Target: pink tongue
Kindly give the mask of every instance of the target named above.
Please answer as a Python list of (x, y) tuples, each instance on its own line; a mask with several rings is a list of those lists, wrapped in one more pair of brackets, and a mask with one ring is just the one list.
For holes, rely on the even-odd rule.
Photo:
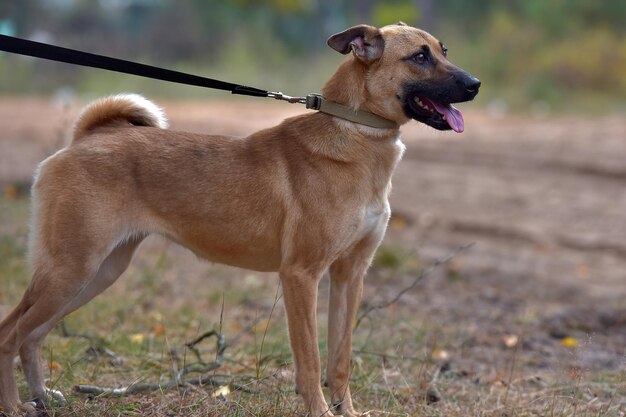
[(439, 113), (445, 116), (447, 121), (450, 126), (455, 132), (460, 133), (464, 131), (464, 120), (462, 115), (460, 111), (450, 104), (443, 105), (434, 101), (429, 100)]

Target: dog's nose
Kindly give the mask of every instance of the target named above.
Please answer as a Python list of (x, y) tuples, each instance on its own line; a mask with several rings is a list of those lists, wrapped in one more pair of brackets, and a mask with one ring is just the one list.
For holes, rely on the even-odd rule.
[(481, 85), (481, 81), (478, 79), (472, 76), (471, 76), (466, 80), (465, 87), (466, 91), (471, 94), (477, 94), (479, 89)]

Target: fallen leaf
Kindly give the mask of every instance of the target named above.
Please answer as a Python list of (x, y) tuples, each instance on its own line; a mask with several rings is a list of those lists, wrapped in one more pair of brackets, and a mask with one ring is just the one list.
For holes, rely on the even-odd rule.
[(220, 387), (212, 393), (212, 397), (225, 397), (231, 392), (229, 386), (227, 385), (225, 385)]
[(50, 371), (54, 371), (53, 370), (57, 371), (62, 369), (62, 367), (58, 362), (54, 361), (53, 361), (48, 364), (48, 366)]
[(432, 353), (431, 357), (436, 360), (448, 360), (450, 357), (449, 353), (447, 351), (440, 349), (435, 349)]
[(516, 335), (505, 335), (502, 339), (503, 344), (508, 348), (513, 348), (518, 345), (519, 339), (517, 335)]
[(161, 335), (165, 333), (165, 327), (163, 324), (160, 324), (155, 326), (154, 325), (153, 332), (156, 336)]
[(145, 337), (145, 335), (138, 333), (130, 336), (130, 340), (134, 343), (141, 343), (144, 341)]
[(508, 386), (508, 383), (505, 381), (499, 378), (498, 378), (493, 382), (493, 386), (500, 387), (504, 387)]
[(577, 347), (579, 343), (578, 340), (572, 337), (564, 337), (560, 342), (563, 346), (572, 348)]

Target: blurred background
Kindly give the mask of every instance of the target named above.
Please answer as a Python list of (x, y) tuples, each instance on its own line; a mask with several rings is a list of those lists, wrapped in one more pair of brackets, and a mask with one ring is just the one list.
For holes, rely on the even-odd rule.
[[(361, 409), (385, 410), (385, 415), (507, 416), (525, 415), (625, 417), (626, 402), (626, 0), (265, 0), (0, 0), (0, 33), (7, 34), (295, 95), (317, 92), (344, 58), (326, 46), (327, 37), (359, 22), (381, 26), (401, 21), (427, 29), (447, 45), (451, 61), (480, 78), (483, 86), (475, 101), (458, 105), (465, 118), (465, 133), (441, 132), (412, 121), (401, 128), (407, 150), (393, 177), (392, 219), (366, 281), (363, 308), (401, 297), (363, 322), (354, 335), (353, 393)], [(192, 404), (199, 415), (290, 415), (284, 407), (297, 407), (282, 309), (276, 276), (199, 262), (193, 254), (162, 238), (149, 237), (124, 277), (106, 293), (67, 319), (68, 328), (99, 336), (103, 344), (126, 358), (122, 366), (88, 353), (86, 340), (69, 341), (55, 330), (47, 341), (48, 376), (66, 393), (77, 380), (112, 386), (139, 381), (158, 381), (173, 372), (171, 359), (163, 353), (209, 329), (220, 329), (232, 345), (220, 370), (238, 382), (255, 380), (257, 392), (232, 403), (207, 398), (204, 390), (158, 402), (152, 397), (87, 401), (72, 395), (74, 415), (126, 414), (124, 407), (138, 407), (143, 415), (179, 414), (185, 404)], [(88, 99), (120, 92), (142, 93), (164, 108), (174, 130), (242, 136), (307, 111), (300, 106), (142, 78), (0, 53), (0, 318), (18, 301), (30, 278), (26, 257), (31, 182), (38, 163), (67, 143), (76, 116)], [(323, 357), (328, 279), (320, 281), (320, 331)], [(410, 291), (406, 291), (425, 269), (471, 242), (471, 247), (451, 257)]]
[[(510, 109), (538, 113), (580, 111), (595, 113), (624, 110), (626, 93), (626, 2), (610, 0), (587, 1), (583, 0), (480, 0), (469, 2), (461, 0), (365, 0), (276, 0), (266, 1), (244, 0), (219, 1), (215, 0), (3, 0), (0, 6), (0, 32), (83, 50), (215, 77), (224, 77), (236, 82), (300, 94), (318, 90), (339, 59), (325, 46), (326, 37), (354, 24), (367, 23), (379, 26), (401, 21), (429, 30), (447, 44), (453, 61), (479, 75), (484, 84), (477, 101), (502, 112)], [(194, 88), (183, 88), (131, 77), (116, 77), (108, 73), (3, 54), (0, 59), (0, 91), (15, 93), (49, 93), (63, 85), (81, 92), (106, 93), (126, 87), (142, 87), (162, 95), (177, 97), (204, 96), (211, 93)]]

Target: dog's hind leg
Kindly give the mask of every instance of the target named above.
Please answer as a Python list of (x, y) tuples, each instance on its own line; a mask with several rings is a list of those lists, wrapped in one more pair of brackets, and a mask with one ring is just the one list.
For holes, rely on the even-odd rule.
[(4, 340), (8, 334), (13, 328), (16, 321), (27, 310), (21, 302), (0, 324), (0, 416), (4, 412), (10, 415), (18, 410), (19, 400), (18, 392), (13, 373), (13, 358), (16, 350), (6, 346)]
[[(18, 410), (19, 401), (16, 384), (13, 372), (13, 358), (24, 341), (34, 330), (56, 316), (72, 300), (79, 290), (81, 281), (86, 283), (87, 279), (82, 277), (90, 275), (89, 271), (82, 267), (78, 268), (75, 263), (61, 266), (50, 266), (45, 269), (36, 269), (31, 283), (20, 302), (14, 310), (0, 326), (0, 390), (2, 403), (0, 405), (4, 411), (10, 414)], [(21, 408), (28, 412), (33, 408), (25, 403)], [(76, 280), (77, 276), (81, 276), (81, 280)]]
[(58, 406), (63, 405), (65, 401), (63, 395), (58, 391), (45, 387), (40, 362), (40, 347), (46, 336), (63, 317), (81, 307), (114, 283), (117, 279), (127, 268), (137, 247), (143, 240), (144, 236), (136, 236), (116, 246), (113, 250), (101, 264), (96, 273), (82, 290), (75, 294), (71, 300), (55, 313), (44, 323), (35, 328), (24, 340), (19, 351), (24, 372), (32, 396), (36, 399), (41, 401), (47, 406)]
[[(46, 390), (40, 365), (39, 350), (41, 343), (47, 334), (61, 318), (80, 307), (112, 284), (126, 268), (134, 251), (144, 237), (139, 236), (119, 244), (101, 261), (91, 268), (87, 259), (94, 254), (84, 251), (80, 259), (72, 259), (62, 263), (36, 267), (32, 282), (21, 301), (11, 314), (0, 325), (0, 408), (6, 412), (15, 412), (19, 407), (19, 399), (13, 372), (13, 358), (19, 349), (25, 374), (32, 393), (37, 399), (62, 401), (60, 394)], [(95, 248), (92, 253), (99, 253), (101, 248)], [(30, 411), (28, 404), (21, 407)]]

